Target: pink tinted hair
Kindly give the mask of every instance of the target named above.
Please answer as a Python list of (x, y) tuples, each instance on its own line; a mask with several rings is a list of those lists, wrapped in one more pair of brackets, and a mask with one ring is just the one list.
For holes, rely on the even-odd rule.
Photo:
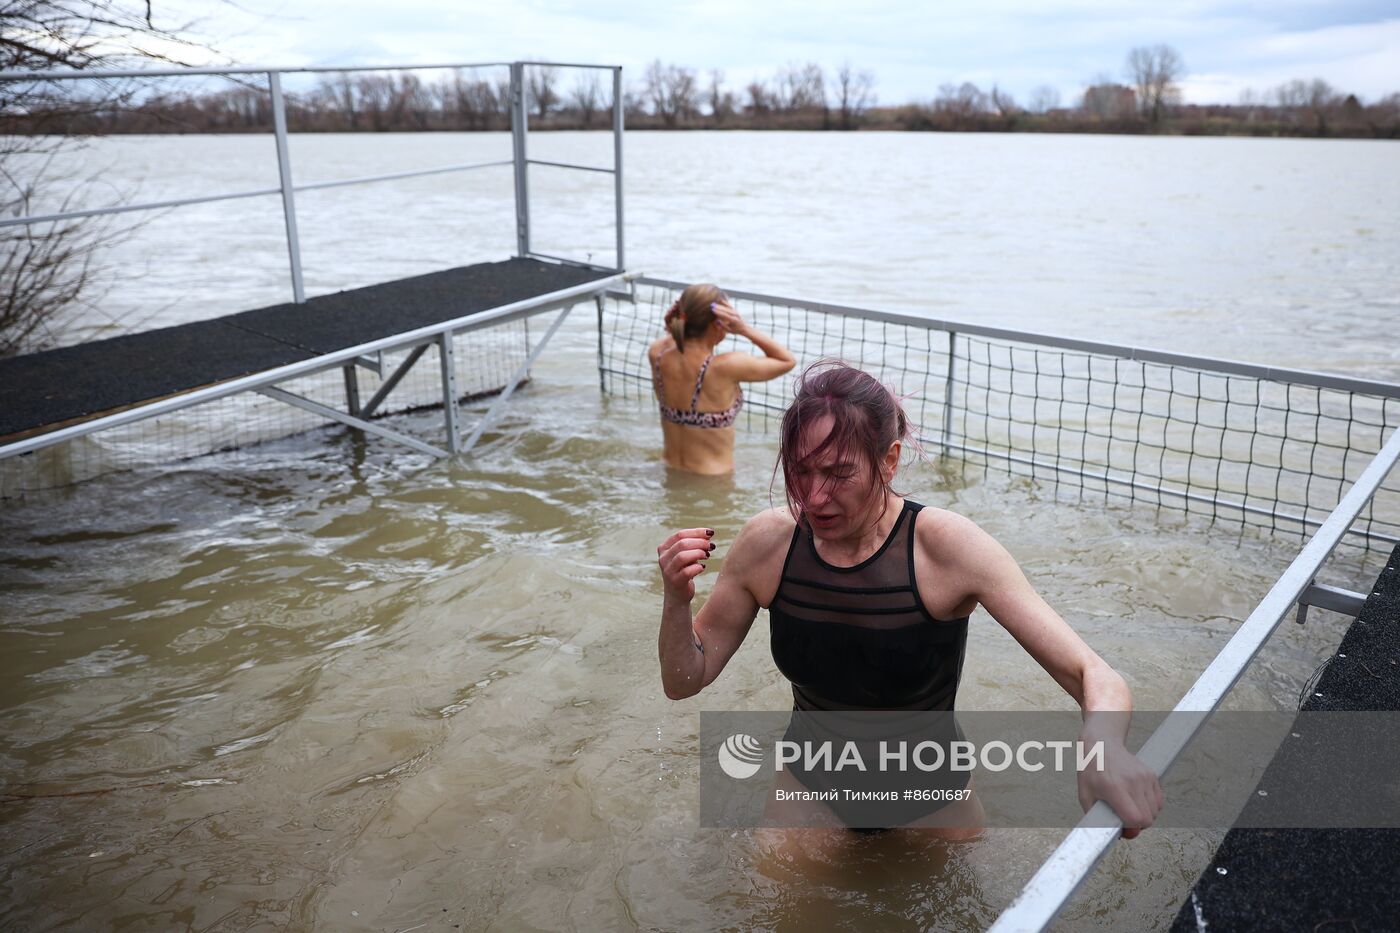
[[(852, 453), (872, 471), (871, 499), (877, 490), (887, 495), (894, 490), (879, 475), (880, 462), (894, 441), (910, 439), (909, 422), (898, 397), (871, 375), (839, 360), (821, 360), (807, 368), (797, 381), (794, 399), (785, 412), (781, 421), (778, 465), (782, 468), (790, 513), (799, 518), (804, 514), (810, 494), (794, 476), (798, 465), (834, 447), (837, 461), (846, 461)], [(829, 414), (835, 423), (827, 437), (800, 458), (799, 453), (804, 429)]]

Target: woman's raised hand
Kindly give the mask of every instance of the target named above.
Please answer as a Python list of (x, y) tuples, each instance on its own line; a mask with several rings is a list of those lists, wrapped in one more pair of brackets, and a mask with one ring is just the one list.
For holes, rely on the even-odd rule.
[(736, 309), (727, 301), (717, 301), (712, 306), (715, 317), (726, 332), (733, 333), (742, 333), (746, 323)]
[(675, 532), (658, 547), (658, 563), (661, 569), (667, 598), (687, 602), (695, 596), (694, 578), (705, 570), (705, 562), (716, 547), (712, 540), (714, 533), (713, 529), (693, 528)]

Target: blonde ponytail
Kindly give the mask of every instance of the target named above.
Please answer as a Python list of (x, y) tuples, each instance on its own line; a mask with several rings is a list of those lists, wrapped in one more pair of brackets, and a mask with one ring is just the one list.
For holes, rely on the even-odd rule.
[(665, 324), (679, 351), (684, 349), (686, 322), (684, 314), (680, 308), (680, 301), (678, 300), (672, 304), (665, 317)]
[(716, 302), (726, 300), (725, 294), (712, 284), (698, 283), (687, 287), (667, 311), (664, 319), (665, 327), (674, 340), (678, 350), (683, 350), (687, 337), (698, 337), (704, 334), (716, 318), (713, 309)]

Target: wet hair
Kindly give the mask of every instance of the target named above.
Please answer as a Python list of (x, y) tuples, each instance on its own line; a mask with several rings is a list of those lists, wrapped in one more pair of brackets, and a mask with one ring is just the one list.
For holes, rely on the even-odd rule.
[[(837, 460), (846, 460), (853, 453), (870, 468), (872, 480), (870, 492), (872, 500), (877, 490), (887, 495), (895, 490), (880, 476), (880, 463), (891, 444), (911, 438), (908, 420), (898, 396), (871, 375), (839, 360), (822, 360), (808, 367), (797, 380), (794, 399), (785, 412), (781, 421), (778, 465), (782, 468), (790, 513), (799, 518), (805, 513), (810, 492), (796, 478), (796, 470), (803, 463), (834, 447)], [(824, 440), (800, 457), (802, 437), (805, 428), (828, 414), (833, 420), (833, 428)]]
[(686, 288), (668, 310), (665, 316), (665, 324), (678, 349), (683, 350), (686, 339), (700, 337), (716, 318), (711, 305), (717, 302), (728, 300), (724, 292), (713, 284), (697, 283)]

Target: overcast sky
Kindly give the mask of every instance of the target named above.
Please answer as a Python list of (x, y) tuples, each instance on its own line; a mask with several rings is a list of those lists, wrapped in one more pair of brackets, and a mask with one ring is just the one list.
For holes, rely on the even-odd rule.
[(1023, 101), (1042, 83), (1056, 88), (1067, 105), (1097, 76), (1123, 81), (1125, 56), (1133, 46), (1166, 42), (1178, 51), (1187, 69), (1181, 88), (1188, 103), (1236, 102), (1245, 89), (1262, 91), (1294, 78), (1320, 78), (1369, 102), (1400, 90), (1400, 0), (1275, 0), (1271, 2), (1217, 2), (1210, 0), (1148, 3), (1016, 0), (870, 0), (690, 0), (671, 4), (661, 0), (510, 0), (439, 2), (432, 0), (230, 0), (155, 0), (174, 19), (198, 19), (201, 37), (240, 63), (261, 65), (392, 64), (498, 61), (529, 58), (622, 65), (634, 81), (651, 59), (724, 74), (725, 83), (736, 89), (789, 63), (816, 62), (831, 69), (846, 61), (873, 72), (881, 104), (933, 98), (941, 84), (972, 81), (987, 90), (996, 83)]

